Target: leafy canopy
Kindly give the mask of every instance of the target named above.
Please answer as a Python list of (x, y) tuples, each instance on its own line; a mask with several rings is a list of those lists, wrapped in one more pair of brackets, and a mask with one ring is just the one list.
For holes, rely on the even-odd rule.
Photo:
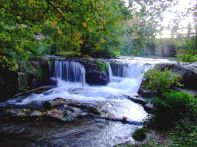
[(0, 31), (0, 55), (0, 66), (15, 70), (26, 64), (29, 59), (47, 54), (63, 54), (67, 56), (83, 56), (88, 55), (97, 57), (102, 56), (112, 56), (118, 55), (119, 51), (118, 47), (121, 43), (121, 36), (123, 32), (122, 23), (125, 17), (129, 14), (122, 0), (107, 0), (103, 1), (99, 0), (56, 0), (7, 0), (5, 1), (1, 1), (0, 6)]

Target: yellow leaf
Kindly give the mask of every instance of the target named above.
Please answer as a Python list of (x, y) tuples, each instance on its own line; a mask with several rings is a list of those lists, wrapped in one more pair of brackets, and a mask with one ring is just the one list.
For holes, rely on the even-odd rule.
[(100, 43), (103, 43), (101, 44), (105, 43), (105, 39), (103, 38), (101, 38), (100, 41)]
[(58, 34), (61, 35), (63, 34), (62, 30), (58, 29)]
[(28, 0), (28, 4), (31, 6), (35, 4), (37, 2), (34, 0)]
[(58, 22), (56, 20), (52, 20), (54, 21), (51, 21), (52, 26), (56, 26)]
[(87, 23), (85, 22), (82, 23), (82, 24), (85, 29), (87, 27)]
[(87, 31), (92, 32), (92, 29), (90, 28), (87, 29), (89, 30)]

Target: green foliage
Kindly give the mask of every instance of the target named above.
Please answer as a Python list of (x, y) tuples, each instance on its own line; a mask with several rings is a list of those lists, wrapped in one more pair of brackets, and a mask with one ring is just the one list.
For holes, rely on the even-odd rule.
[(178, 123), (177, 122), (176, 129), (172, 131), (171, 130), (170, 137), (171, 141), (170, 146), (175, 147), (196, 147), (197, 145), (197, 125), (193, 123), (182, 121)]
[(154, 114), (152, 118), (152, 124), (154, 124), (157, 129), (163, 129), (168, 128), (172, 126), (178, 121), (182, 119), (185, 120), (192, 122), (197, 122), (197, 99), (193, 96), (184, 92), (171, 91), (166, 93), (161, 97), (159, 97), (155, 98), (151, 101), (155, 108), (153, 114)]
[(197, 60), (197, 44), (196, 37), (192, 37), (188, 38), (187, 38), (183, 40), (182, 39), (182, 44), (180, 43), (177, 45), (176, 46), (177, 49), (179, 49), (179, 51), (176, 56), (177, 61), (188, 62), (196, 62)]
[(121, 0), (96, 1), (88, 0), (79, 1), (67, 0), (56, 1), (44, 0), (7, 0), (0, 3), (0, 30), (2, 30), (0, 33), (0, 68), (5, 67), (11, 70), (17, 70), (21, 68), (21, 65), (26, 66), (25, 63), (35, 57), (38, 57), (47, 54), (62, 54), (69, 57), (80, 57), (84, 55), (87, 55), (95, 57), (102, 57), (100, 56), (109, 57), (119, 55), (119, 50), (122, 43), (123, 34), (122, 23), (127, 15), (130, 15)]
[(183, 53), (182, 53), (178, 55), (177, 54), (176, 59), (177, 61), (188, 62), (196, 62), (197, 60), (197, 54)]
[(146, 129), (144, 128), (139, 128), (137, 129), (136, 129), (132, 135), (133, 138), (137, 141), (144, 141), (146, 138)]
[(108, 66), (106, 62), (102, 60), (98, 60), (97, 63), (99, 70), (99, 71), (104, 72), (108, 70)]
[(155, 91), (158, 95), (162, 95), (165, 92), (169, 91), (172, 87), (173, 86), (180, 86), (180, 82), (179, 82), (181, 78), (179, 75), (172, 73), (171, 72), (171, 71), (166, 69), (163, 71), (160, 70), (156, 68), (155, 68), (148, 70), (145, 74), (145, 80), (144, 87), (154, 93)]
[(197, 45), (196, 36), (192, 37), (186, 38), (180, 38), (158, 39), (156, 40), (156, 44), (157, 48), (161, 48), (163, 45), (167, 44), (171, 44), (175, 45), (176, 49), (176, 59), (177, 61), (188, 62), (196, 62), (197, 60)]

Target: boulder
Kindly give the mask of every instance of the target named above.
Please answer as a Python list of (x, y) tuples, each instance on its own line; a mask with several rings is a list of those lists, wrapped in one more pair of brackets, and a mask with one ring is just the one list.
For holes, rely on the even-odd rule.
[[(155, 66), (155, 68), (157, 68), (161, 70), (170, 69), (172, 73), (175, 73), (181, 76), (181, 83), (183, 86), (183, 88), (194, 90), (197, 90), (197, 62), (195, 63), (189, 64), (185, 64), (167, 63), (162, 63)], [(144, 83), (146, 79), (143, 79), (140, 87), (138, 91), (138, 94), (143, 97), (151, 97), (156, 95), (156, 93), (152, 93), (152, 92), (144, 88)]]
[(56, 98), (56, 99), (48, 101), (45, 101), (43, 104), (44, 108), (47, 110), (49, 110), (58, 106), (65, 105), (66, 104), (66, 100), (61, 98)]
[(169, 64), (171, 63), (164, 64), (160, 64), (156, 67), (159, 68), (161, 70), (169, 69), (174, 73), (178, 74), (182, 77), (181, 82), (182, 83), (184, 88), (193, 89), (193, 90), (197, 90), (197, 61), (196, 63), (188, 64)]
[(106, 74), (99, 71), (88, 71), (90, 72), (86, 72), (86, 82), (90, 85), (107, 85), (108, 81), (109, 83), (109, 78)]
[(105, 85), (109, 82), (110, 82), (109, 76), (108, 67), (107, 63), (103, 60), (98, 59), (100, 60), (83, 59), (78, 59), (78, 63), (79, 61), (84, 67), (86, 71), (86, 83), (90, 85)]
[(34, 121), (39, 120), (47, 120), (63, 122), (73, 121), (82, 117), (99, 117), (101, 114), (101, 109), (97, 108), (100, 106), (94, 106), (93, 104), (89, 103), (83, 103), (76, 101), (70, 100), (66, 100), (61, 98), (57, 98), (49, 101), (45, 101), (42, 105), (43, 106), (36, 107), (28, 105), (20, 106), (11, 105), (9, 106), (3, 107), (1, 108), (0, 117), (1, 120), (20, 120), (18, 121), (30, 120)]
[(0, 68), (0, 98), (8, 97), (13, 95), (14, 94), (18, 92), (18, 76), (17, 72), (11, 71), (7, 69), (4, 68)]
[(51, 110), (50, 110), (44, 113), (44, 115), (45, 117), (53, 120), (63, 121), (67, 120), (65, 118), (65, 112), (57, 109), (56, 108)]
[(27, 77), (28, 85), (31, 89), (36, 88), (41, 86), (50, 84), (50, 76), (49, 61), (47, 59), (41, 58), (40, 59), (36, 59), (32, 61), (31, 62), (32, 67), (33, 65), (33, 70), (29, 73), (27, 73)]
[(18, 119), (22, 118), (23, 120), (28, 119), (34, 118), (38, 118), (42, 117), (43, 113), (37, 110), (30, 109), (24, 108), (9, 108), (11, 109), (7, 109), (4, 113), (4, 116), (8, 116), (9, 118), (13, 119), (17, 118)]
[(35, 59), (30, 62), (28, 66), (32, 66), (33, 68), (29, 71), (20, 67), (19, 68), (17, 71), (11, 71), (5, 68), (0, 68), (0, 98), (6, 97), (10, 97), (19, 92), (24, 91), (28, 89), (32, 89), (37, 88), (44, 85), (48, 85), (50, 82), (50, 74), (48, 60), (46, 59), (41, 58), (39, 59)]
[(153, 92), (152, 92), (149, 90), (143, 87), (145, 86), (143, 86), (144, 84), (145, 79), (143, 79), (143, 80), (138, 91), (138, 94), (142, 97), (146, 97), (146, 98), (155, 96), (157, 94)]

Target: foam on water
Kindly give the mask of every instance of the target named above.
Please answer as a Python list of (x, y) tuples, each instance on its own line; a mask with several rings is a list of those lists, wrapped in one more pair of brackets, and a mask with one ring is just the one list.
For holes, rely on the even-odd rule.
[[(66, 99), (71, 99), (83, 102), (93, 102), (91, 103), (100, 102), (112, 102), (119, 103), (118, 107), (114, 106), (108, 110), (119, 116), (126, 116), (133, 119), (137, 119), (140, 118), (141, 120), (146, 117), (146, 113), (141, 106), (132, 102), (127, 99), (124, 95), (130, 95), (128, 96), (136, 95), (142, 80), (145, 71), (153, 67), (155, 63), (164, 62), (170, 62), (167, 60), (160, 59), (154, 60), (156, 59), (138, 58), (133, 59), (116, 59), (120, 62), (124, 63), (124, 71), (123, 77), (118, 77), (114, 76), (114, 69), (109, 65), (109, 70), (110, 80), (111, 80), (109, 84), (105, 86), (90, 86), (85, 84), (85, 71), (83, 66), (79, 63), (75, 62), (63, 61), (59, 60), (55, 61), (55, 74), (54, 76), (57, 81), (57, 87), (44, 92), (41, 94), (36, 94), (34, 93), (26, 97), (16, 97), (8, 101), (9, 104), (13, 104), (22, 105), (30, 103), (35, 102), (39, 103), (47, 100), (51, 100), (60, 97)], [(115, 70), (119, 70), (119, 66), (117, 66)]]

